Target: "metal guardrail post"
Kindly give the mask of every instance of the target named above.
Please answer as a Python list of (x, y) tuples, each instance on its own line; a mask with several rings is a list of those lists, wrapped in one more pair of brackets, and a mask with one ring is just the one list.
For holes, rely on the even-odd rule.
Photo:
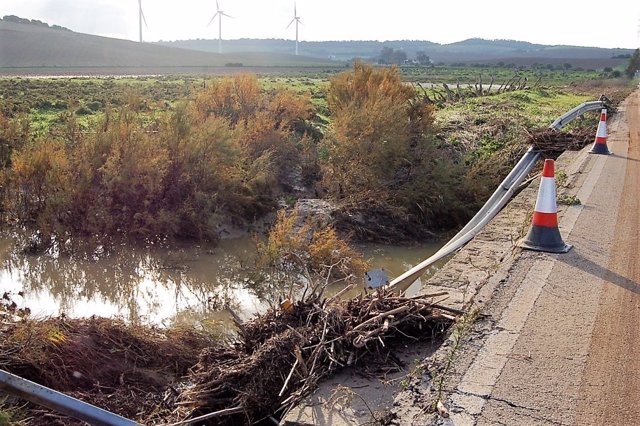
[(0, 369), (0, 390), (17, 396), (34, 403), (44, 406), (61, 413), (84, 421), (92, 425), (101, 426), (141, 426), (133, 421), (59, 392), (20, 377)]

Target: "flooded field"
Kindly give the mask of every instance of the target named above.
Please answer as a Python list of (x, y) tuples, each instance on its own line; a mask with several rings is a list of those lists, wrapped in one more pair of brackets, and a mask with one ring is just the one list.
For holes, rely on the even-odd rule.
[[(82, 255), (71, 258), (53, 250), (41, 255), (25, 255), (13, 237), (5, 234), (0, 237), (0, 290), (10, 293), (12, 299), (21, 307), (28, 307), (34, 317), (41, 317), (64, 314), (73, 317), (87, 317), (93, 315), (108, 317), (120, 317), (131, 323), (146, 323), (167, 325), (225, 321), (230, 316), (223, 308), (228, 305), (244, 317), (263, 311), (269, 306), (269, 301), (277, 300), (281, 289), (258, 287), (250, 280), (255, 249), (253, 241), (248, 237), (221, 241), (218, 246), (195, 245), (166, 247), (136, 248), (124, 244), (106, 250), (101, 244), (91, 248)], [(430, 244), (412, 247), (403, 247), (367, 244), (356, 246), (373, 268), (383, 267), (392, 279), (436, 251), (442, 244)], [(352, 296), (363, 289), (353, 289)]]

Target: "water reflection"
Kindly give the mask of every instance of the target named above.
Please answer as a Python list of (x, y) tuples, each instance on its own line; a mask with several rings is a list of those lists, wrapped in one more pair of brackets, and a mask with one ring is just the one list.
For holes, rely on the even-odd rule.
[(215, 314), (225, 303), (249, 314), (263, 308), (262, 303), (240, 284), (244, 282), (242, 263), (249, 261), (253, 255), (253, 245), (249, 239), (225, 241), (217, 248), (204, 247), (160, 248), (144, 249), (121, 246), (102, 256), (76, 256), (71, 258), (50, 253), (38, 256), (23, 255), (12, 238), (5, 236), (0, 239), (0, 284), (3, 291), (24, 292), (24, 303), (37, 316), (65, 314), (76, 317), (95, 315), (111, 317), (120, 316), (131, 322), (167, 323), (220, 316)]
[[(180, 324), (207, 321), (228, 321), (228, 313), (220, 309), (228, 304), (243, 316), (266, 310), (268, 299), (273, 300), (283, 289), (277, 288), (251, 288), (247, 266), (251, 264), (256, 250), (250, 238), (224, 240), (217, 247), (195, 246), (164, 248), (160, 247), (143, 249), (125, 245), (117, 246), (106, 252), (100, 245), (81, 256), (67, 257), (53, 252), (37, 256), (23, 254), (15, 238), (7, 234), (0, 236), (0, 291), (10, 291), (15, 302), (24, 307), (29, 307), (33, 315), (38, 317), (65, 314), (72, 317), (85, 317), (93, 315), (108, 317), (121, 317), (131, 323)], [(368, 245), (358, 247), (375, 267), (385, 267), (393, 278), (439, 249), (439, 245), (422, 246), (412, 248)], [(23, 297), (16, 296), (18, 292), (23, 292)]]

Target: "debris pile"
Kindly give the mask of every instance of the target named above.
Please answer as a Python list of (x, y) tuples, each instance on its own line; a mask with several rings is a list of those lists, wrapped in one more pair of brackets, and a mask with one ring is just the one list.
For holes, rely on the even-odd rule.
[[(62, 392), (120, 415), (146, 423), (150, 416), (164, 407), (162, 397), (166, 389), (173, 386), (178, 378), (185, 376), (190, 368), (196, 363), (202, 350), (215, 344), (215, 340), (204, 333), (176, 327), (168, 329), (127, 325), (121, 321), (102, 318), (72, 319), (61, 317), (42, 320), (12, 320), (8, 317), (0, 318), (0, 368), (27, 379)], [(28, 420), (22, 423), (32, 425), (56, 425), (83, 424), (38, 406), (30, 405), (25, 414)], [(22, 406), (25, 401), (15, 400), (16, 405)], [(0, 397), (0, 403), (7, 402)]]
[(593, 142), (594, 138), (594, 130), (586, 128), (579, 128), (565, 132), (561, 132), (549, 128), (545, 129), (538, 129), (528, 132), (528, 142), (535, 149), (547, 154), (560, 153), (566, 150), (579, 150)]
[(350, 300), (341, 300), (336, 297), (322, 300), (315, 296), (294, 303), (286, 309), (275, 309), (239, 325), (240, 337), (233, 350), (206, 350), (189, 377), (191, 384), (177, 399), (176, 406), (189, 407), (184, 417), (215, 416), (217, 424), (248, 424), (262, 420), (271, 415), (282, 416), (312, 392), (319, 381), (343, 366), (356, 366), (364, 357), (388, 357), (388, 343), (395, 338), (432, 338), (445, 330), (460, 312), (435, 303), (433, 298), (444, 294), (410, 298), (394, 295), (383, 290), (372, 294), (360, 296)]
[[(237, 321), (238, 335), (232, 339), (214, 339), (196, 331), (155, 329), (126, 325), (117, 321), (97, 318), (74, 320), (63, 318), (5, 324), (0, 341), (0, 368), (143, 423), (179, 422), (200, 417), (197, 424), (250, 424), (274, 417), (282, 417), (316, 388), (317, 383), (341, 367), (366, 365), (368, 361), (388, 359), (394, 339), (431, 339), (442, 333), (461, 312), (438, 304), (436, 299), (447, 293), (410, 298), (381, 291), (342, 301), (338, 296), (322, 297), (323, 291), (315, 291), (299, 301), (286, 303), (248, 321)], [(34, 405), (29, 410), (31, 424), (69, 424), (70, 420)]]

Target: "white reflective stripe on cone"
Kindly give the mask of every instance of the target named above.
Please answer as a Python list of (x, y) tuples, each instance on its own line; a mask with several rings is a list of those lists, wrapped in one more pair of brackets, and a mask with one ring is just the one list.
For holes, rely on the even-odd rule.
[(599, 126), (598, 124), (597, 132), (596, 136), (599, 137), (606, 137), (607, 135), (606, 122), (600, 122)]
[(537, 201), (535, 207), (535, 211), (543, 213), (557, 213), (556, 194), (556, 189), (555, 178), (543, 177), (541, 179), (539, 193)]

